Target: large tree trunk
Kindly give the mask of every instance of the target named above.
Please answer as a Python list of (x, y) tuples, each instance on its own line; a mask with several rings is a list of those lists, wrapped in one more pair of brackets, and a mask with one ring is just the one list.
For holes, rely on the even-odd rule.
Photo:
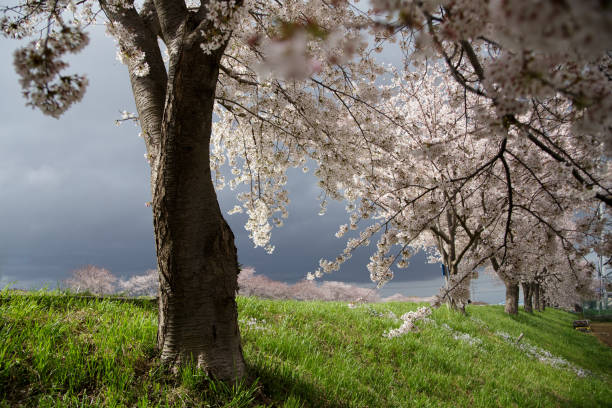
[(522, 282), (521, 286), (522, 286), (523, 291), (524, 305), (524, 311), (530, 313), (534, 312), (533, 311), (533, 303), (532, 301), (533, 297), (532, 284), (529, 282)]
[(518, 314), (519, 289), (518, 283), (512, 282), (505, 282), (506, 289), (505, 312), (509, 314)]
[(211, 55), (205, 55), (195, 42), (193, 46), (171, 51), (169, 76), (161, 135), (159, 167), (153, 195), (154, 223), (160, 282), (158, 341), (162, 362), (172, 367), (192, 361), (217, 379), (232, 380), (245, 376), (245, 364), (242, 353), (235, 298), (237, 287), (238, 264), (233, 234), (221, 214), (211, 176), (209, 161), (209, 147), (214, 99), (221, 50)]

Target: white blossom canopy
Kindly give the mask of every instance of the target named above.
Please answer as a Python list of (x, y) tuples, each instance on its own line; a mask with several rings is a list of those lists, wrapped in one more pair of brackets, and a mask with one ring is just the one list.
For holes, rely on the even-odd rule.
[[(594, 217), (596, 205), (604, 202), (609, 215), (612, 193), (609, 159), (612, 148), (612, 9), (598, 0), (575, 2), (519, 0), (373, 1), (367, 14), (344, 0), (226, 1), (213, 0), (186, 4), (193, 16), (204, 16), (194, 41), (199, 41), (203, 53), (211, 53), (227, 42), (217, 88), (211, 162), (218, 187), (244, 185), (233, 212), (245, 211), (249, 217), (246, 225), (254, 244), (273, 252), (270, 236), (272, 225), (281, 226), (287, 215), (286, 169), (316, 163), (324, 213), (327, 199), (346, 200), (350, 222), (340, 227), (337, 236), (359, 228), (359, 237), (348, 239), (346, 250), (333, 261), (320, 260), (321, 268), (310, 277), (337, 270), (356, 247), (377, 239), (377, 249), (369, 265), (371, 279), (381, 285), (392, 277), (391, 265), (405, 266), (417, 248), (436, 248), (438, 257), (467, 274), (494, 256), (508, 275), (530, 273), (518, 264), (531, 252), (534, 270), (550, 269), (560, 247), (567, 258), (567, 270), (576, 271), (575, 261), (591, 248), (610, 255), (609, 217)], [(15, 6), (3, 7), (2, 30), (7, 37), (35, 39), (16, 53), (15, 62), (28, 102), (56, 118), (82, 97), (87, 81), (83, 75), (65, 75), (64, 54), (77, 52), (87, 44), (86, 27), (102, 18), (119, 45), (119, 58), (129, 66), (131, 77), (146, 79), (158, 75), (147, 40), (135, 35), (134, 24), (142, 24), (165, 42), (153, 0), (135, 6), (133, 1), (25, 1)], [(374, 56), (388, 43), (396, 43), (404, 54), (403, 67), (384, 66)], [(158, 148), (154, 132), (143, 126), (153, 180), (156, 176)], [(227, 162), (234, 177), (225, 181), (218, 169)]]

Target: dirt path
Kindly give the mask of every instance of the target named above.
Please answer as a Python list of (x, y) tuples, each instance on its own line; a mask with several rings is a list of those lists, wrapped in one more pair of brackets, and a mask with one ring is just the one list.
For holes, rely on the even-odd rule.
[(612, 348), (612, 322), (591, 322), (590, 324), (593, 334), (603, 343)]

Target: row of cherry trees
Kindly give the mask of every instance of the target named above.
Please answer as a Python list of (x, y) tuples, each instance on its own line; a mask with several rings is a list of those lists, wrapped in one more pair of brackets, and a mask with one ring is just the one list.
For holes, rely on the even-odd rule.
[[(319, 300), (328, 301), (371, 302), (376, 302), (381, 300), (377, 290), (359, 287), (341, 282), (330, 281), (319, 284), (311, 281), (303, 280), (292, 285), (270, 279), (263, 275), (255, 273), (254, 267), (243, 267), (238, 280), (239, 289), (238, 294), (244, 296), (256, 296), (271, 299)], [(153, 269), (147, 270), (144, 274), (136, 275), (126, 279), (119, 278), (107, 269), (93, 265), (86, 265), (72, 271), (71, 276), (63, 282), (66, 287), (77, 293), (87, 292), (97, 295), (117, 294), (131, 296), (158, 296), (159, 286), (158, 272)], [(396, 296), (390, 299), (400, 299)]]
[(271, 299), (319, 300), (328, 301), (371, 302), (385, 301), (387, 299), (381, 299), (376, 289), (370, 288), (364, 288), (337, 281), (329, 281), (318, 284), (312, 281), (302, 280), (294, 284), (289, 284), (273, 280), (255, 272), (255, 268), (251, 267), (242, 268), (238, 278), (239, 289), (238, 294), (244, 296), (254, 296)]
[[(242, 58), (229, 62), (235, 74), (218, 94), (220, 122), (215, 127), (214, 169), (227, 158), (235, 176), (229, 186), (247, 183), (251, 192), (238, 195), (249, 218), (248, 226), (255, 244), (270, 248), (270, 217), (278, 226), (283, 224), (273, 213), (286, 214), (285, 170), (290, 166), (303, 166), (307, 157), (317, 162), (324, 209), (327, 197), (348, 201), (349, 223), (340, 227), (338, 237), (350, 230), (360, 230), (358, 237), (348, 239), (345, 251), (332, 261), (321, 260), (321, 268), (309, 276), (315, 278), (338, 269), (356, 247), (376, 241), (377, 248), (368, 266), (373, 281), (382, 284), (393, 277), (392, 266), (404, 267), (418, 249), (436, 248), (433, 260), (443, 263), (449, 273), (439, 299), (461, 309), (469, 298), (469, 280), (475, 270), (487, 266), (507, 284), (507, 312), (516, 314), (519, 283), (554, 304), (571, 306), (590, 290), (592, 266), (585, 257), (592, 249), (609, 256), (609, 221), (596, 213), (600, 202), (609, 206), (612, 198), (609, 173), (611, 88), (610, 11), (595, 2), (583, 5), (530, 2), (380, 1), (370, 14), (348, 20), (347, 25), (367, 27), (376, 40), (374, 49), (356, 41), (350, 50), (338, 43), (337, 30), (330, 28), (328, 16), (311, 13), (303, 24), (290, 26), (298, 33), (275, 43), (274, 53), (285, 55), (285, 63), (271, 78), (264, 82), (248, 43), (262, 34), (250, 32), (245, 46), (237, 34), (230, 45), (242, 50)], [(370, 54), (395, 41), (404, 54), (403, 67), (384, 67)], [(342, 56), (352, 53), (358, 57), (328, 72), (319, 67), (330, 62), (329, 49)], [(284, 89), (277, 77), (291, 77), (294, 86)], [(240, 104), (226, 102), (238, 94), (249, 101)], [(313, 22), (327, 35), (311, 34)], [(284, 21), (295, 21), (288, 11)]]
[[(27, 1), (3, 8), (2, 32), (13, 38), (35, 37), (16, 53), (15, 64), (29, 104), (56, 118), (83, 95), (87, 81), (84, 75), (64, 75), (64, 54), (80, 51), (87, 43), (86, 27), (101, 19), (118, 42), (120, 58), (127, 64), (151, 171), (152, 202), (161, 289), (158, 340), (163, 362), (174, 366), (193, 358), (221, 379), (245, 376), (234, 302), (238, 270), (233, 235), (219, 211), (214, 187), (246, 185), (234, 210), (248, 213), (247, 228), (255, 245), (273, 252), (269, 233), (287, 217), (286, 169), (315, 162), (322, 194), (322, 213), (328, 199), (346, 200), (349, 222), (339, 227), (338, 236), (349, 234), (345, 251), (332, 260), (322, 260), (312, 279), (337, 270), (355, 248), (377, 242), (368, 267), (373, 281), (382, 285), (393, 277), (392, 267), (404, 267), (417, 249), (434, 248), (433, 257), (448, 266), (448, 279), (438, 299), (461, 309), (468, 295), (468, 281), (477, 268), (490, 267), (507, 283), (511, 297), (520, 282), (541, 287), (535, 292), (561, 304), (588, 288), (589, 270), (586, 255), (592, 250), (608, 256), (611, 248), (608, 218), (612, 195), (608, 162), (611, 146), (611, 12), (606, 3), (595, 0), (576, 2), (521, 0), (375, 0), (367, 13), (346, 0), (208, 1), (147, 0), (138, 5), (129, 0), (69, 1)], [(402, 66), (384, 66), (374, 55), (387, 47), (401, 50)], [(226, 182), (218, 170), (226, 162), (232, 167), (232, 179)], [(598, 204), (604, 203), (604, 217), (596, 214)], [(220, 120), (212, 124), (213, 109)]]
[(135, 275), (127, 279), (119, 278), (107, 269), (91, 265), (86, 265), (72, 271), (71, 276), (64, 281), (65, 286), (76, 292), (89, 292), (93, 294), (100, 295), (118, 293), (130, 296), (157, 296), (159, 288), (159, 281), (157, 271), (153, 269), (147, 270), (143, 275)]

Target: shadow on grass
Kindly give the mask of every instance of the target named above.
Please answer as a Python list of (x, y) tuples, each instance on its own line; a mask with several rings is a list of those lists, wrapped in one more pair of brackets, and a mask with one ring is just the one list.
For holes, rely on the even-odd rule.
[[(289, 378), (277, 369), (271, 369), (267, 367), (258, 367), (247, 363), (247, 367), (250, 375), (257, 378), (259, 383), (262, 385), (264, 394), (275, 402), (285, 401), (291, 398), (300, 402), (302, 407), (343, 408), (351, 406), (349, 403), (333, 400), (328, 397), (330, 393), (322, 387), (312, 383), (295, 378)], [(274, 404), (272, 406), (283, 406)]]
[(153, 310), (157, 308), (157, 298), (153, 298), (143, 297), (137, 298), (117, 296), (100, 296), (87, 292), (74, 293), (65, 291), (45, 291), (27, 292), (8, 290), (4, 290), (0, 292), (0, 305), (10, 303), (14, 301), (19, 301), (21, 297), (26, 296), (29, 303), (33, 303), (46, 308), (52, 308), (60, 310), (67, 310), (74, 307), (83, 307), (95, 303), (108, 302), (127, 303), (149, 310)]

